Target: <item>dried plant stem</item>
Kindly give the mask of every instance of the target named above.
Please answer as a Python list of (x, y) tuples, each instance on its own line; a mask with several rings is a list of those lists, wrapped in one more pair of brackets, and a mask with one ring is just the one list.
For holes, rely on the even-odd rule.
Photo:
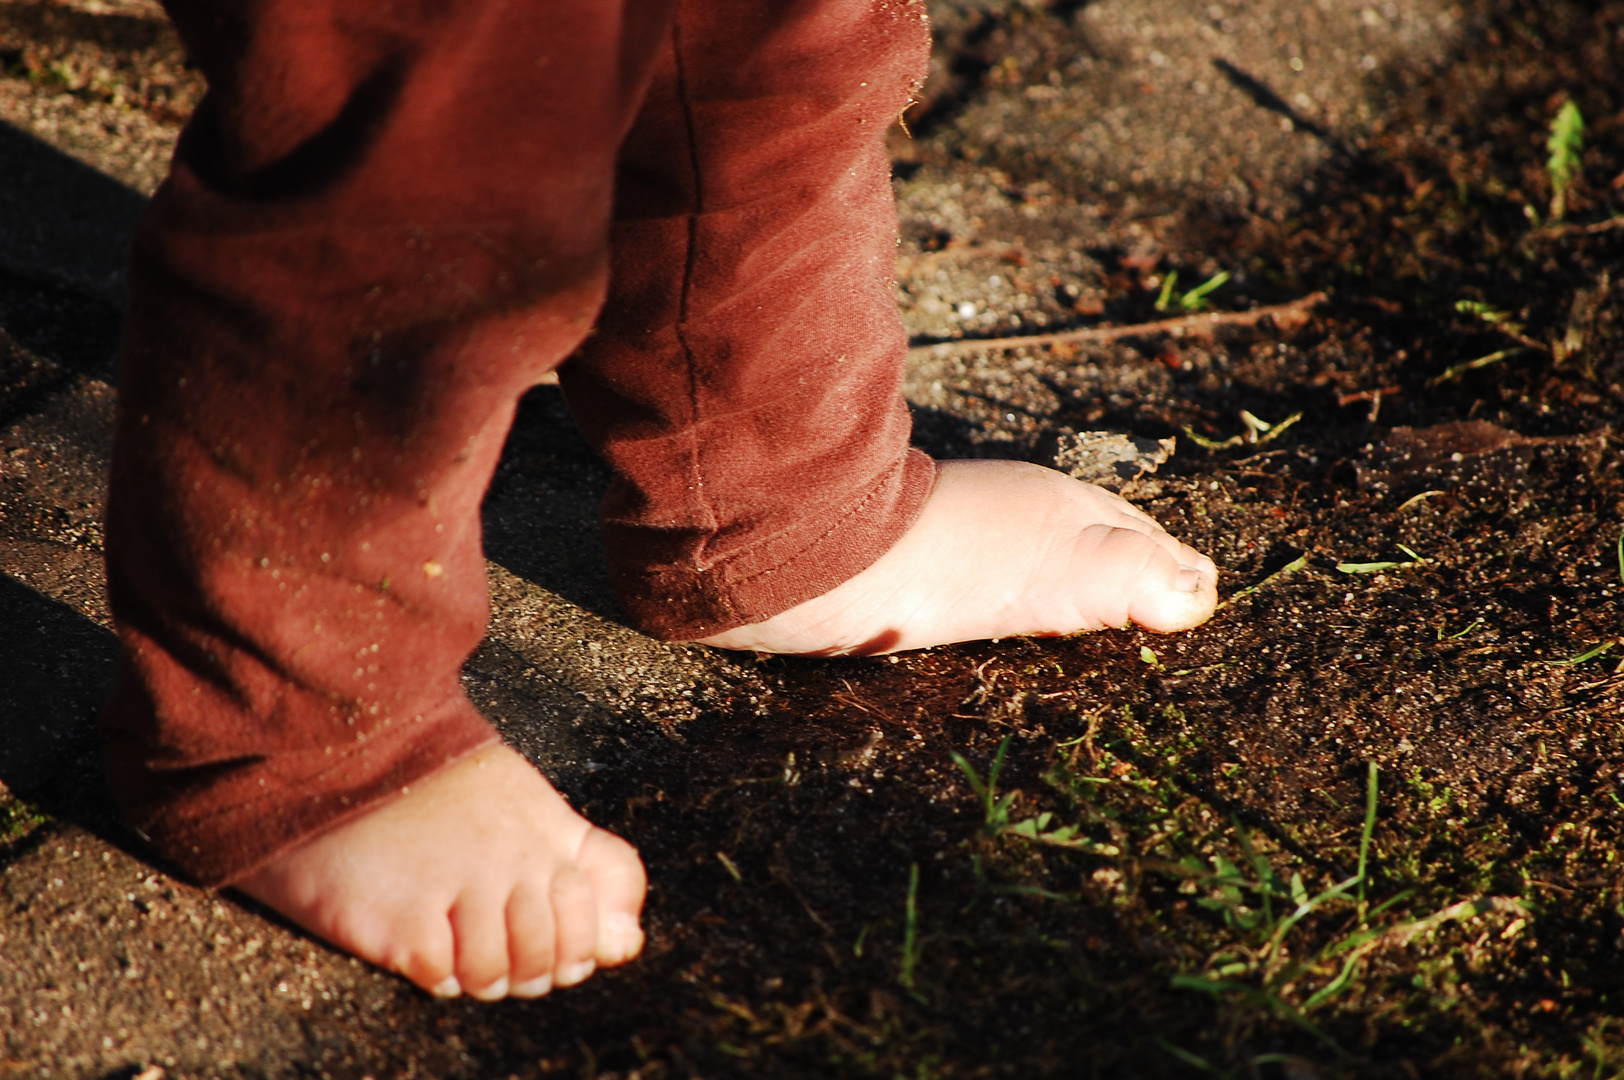
[(907, 351), (910, 359), (930, 357), (935, 358), (970, 355), (982, 352), (1081, 343), (1108, 343), (1127, 338), (1165, 335), (1176, 337), (1203, 337), (1220, 327), (1253, 326), (1267, 318), (1288, 329), (1301, 325), (1313, 310), (1327, 299), (1327, 293), (1317, 292), (1288, 303), (1265, 306), (1248, 311), (1202, 313), (1142, 324), (1091, 327), (1045, 334), (991, 339), (964, 339), (912, 347)]
[(1531, 235), (1533, 239), (1542, 240), (1560, 239), (1572, 236), (1596, 235), (1624, 227), (1624, 214), (1598, 222), (1582, 225), (1563, 223), (1551, 225), (1535, 230)]

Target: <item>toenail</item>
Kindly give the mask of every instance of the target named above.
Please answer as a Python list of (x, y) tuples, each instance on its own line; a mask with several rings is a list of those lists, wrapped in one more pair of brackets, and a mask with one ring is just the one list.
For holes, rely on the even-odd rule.
[(538, 998), (547, 994), (553, 988), (553, 976), (549, 973), (528, 981), (513, 985), (509, 992), (512, 997), (525, 999)]
[(469, 991), (471, 997), (481, 1001), (494, 1001), (499, 1000), (507, 996), (509, 992), (509, 980), (508, 976), (502, 976), (492, 983), (480, 990), (474, 991)]
[(1178, 574), (1175, 585), (1177, 591), (1192, 593), (1199, 591), (1202, 580), (1202, 576), (1199, 571), (1183, 567)]
[(556, 973), (556, 984), (561, 987), (571, 986), (582, 982), (594, 972), (596, 966), (595, 961), (589, 959), (560, 967)]
[(642, 934), (637, 918), (629, 913), (620, 912), (606, 915), (600, 925), (604, 958), (612, 961), (630, 959), (637, 951), (641, 944)]
[(434, 987), (431, 992), (434, 996), (447, 999), (459, 996), (462, 992), (461, 986), (456, 976), (449, 976)]

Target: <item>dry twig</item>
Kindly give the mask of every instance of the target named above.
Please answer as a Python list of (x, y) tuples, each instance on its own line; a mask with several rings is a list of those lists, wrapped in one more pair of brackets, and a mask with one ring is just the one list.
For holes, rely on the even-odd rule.
[(1091, 327), (1045, 334), (991, 339), (964, 339), (912, 347), (907, 351), (910, 358), (965, 356), (983, 352), (1078, 343), (1108, 343), (1127, 338), (1165, 335), (1175, 337), (1205, 337), (1221, 326), (1253, 326), (1268, 317), (1287, 331), (1305, 324), (1312, 310), (1328, 299), (1324, 292), (1316, 292), (1292, 302), (1262, 307), (1248, 311), (1202, 313), (1142, 324)]
[(1582, 225), (1563, 223), (1550, 225), (1532, 232), (1532, 238), (1541, 240), (1558, 239), (1579, 235), (1596, 235), (1624, 227), (1624, 214), (1598, 222)]

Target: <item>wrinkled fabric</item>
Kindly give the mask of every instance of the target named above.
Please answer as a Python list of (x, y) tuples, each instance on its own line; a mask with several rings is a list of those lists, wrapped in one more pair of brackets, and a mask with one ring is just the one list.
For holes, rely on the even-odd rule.
[(110, 778), (125, 813), (159, 851), (204, 884), (222, 884), (496, 739), (460, 690), (460, 666), (481, 638), (488, 614), (478, 509), (521, 394), (555, 367), (582, 430), (616, 471), (604, 512), (606, 547), (622, 606), (651, 634), (693, 639), (768, 617), (827, 591), (871, 564), (908, 528), (931, 488), (933, 464), (907, 447), (908, 418), (899, 393), (904, 340), (891, 292), (896, 225), (881, 137), (922, 74), (929, 37), (918, 0), (502, 0), (355, 6), (333, 0), (173, 1), (169, 10), (211, 86), (135, 236), (107, 529), (109, 592), (123, 647), (117, 690), (102, 719)]
[(844, 0), (832, 3), (684, 4), (620, 159), (610, 292), (597, 332), (559, 374), (580, 426), (618, 475), (604, 507), (605, 540), (621, 603), (643, 627), (668, 638), (696, 638), (770, 617), (855, 575), (895, 541), (930, 488), (934, 468), (925, 456), (906, 453), (910, 420), (901, 392), (906, 337), (895, 308), (895, 210), (881, 132), (901, 113), (929, 54), (921, 5)]

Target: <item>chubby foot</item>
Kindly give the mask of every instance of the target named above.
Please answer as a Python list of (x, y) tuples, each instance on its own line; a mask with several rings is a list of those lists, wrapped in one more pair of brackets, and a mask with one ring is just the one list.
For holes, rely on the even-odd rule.
[(1025, 635), (1054, 635), (1134, 624), (1167, 633), (1199, 625), (1211, 616), (1216, 606), (1216, 567), (1210, 559), (1174, 539), (1145, 514), (1115, 494), (1041, 466), (1008, 460), (940, 461), (937, 483), (918, 520), (894, 547), (869, 568), (829, 592), (771, 618), (702, 639), (703, 643), (723, 648), (809, 655), (871, 655), (953, 642)]
[(645, 870), (631, 845), (581, 818), (532, 766), (511, 749), (497, 745), (480, 751), (411, 787), (407, 794), (292, 849), (235, 885), (325, 940), (382, 967), (398, 972), (437, 996), (450, 997), (465, 991), (480, 1000), (539, 996), (554, 988), (580, 983), (598, 967), (623, 963), (637, 954), (644, 942), (638, 919), (646, 888)]

